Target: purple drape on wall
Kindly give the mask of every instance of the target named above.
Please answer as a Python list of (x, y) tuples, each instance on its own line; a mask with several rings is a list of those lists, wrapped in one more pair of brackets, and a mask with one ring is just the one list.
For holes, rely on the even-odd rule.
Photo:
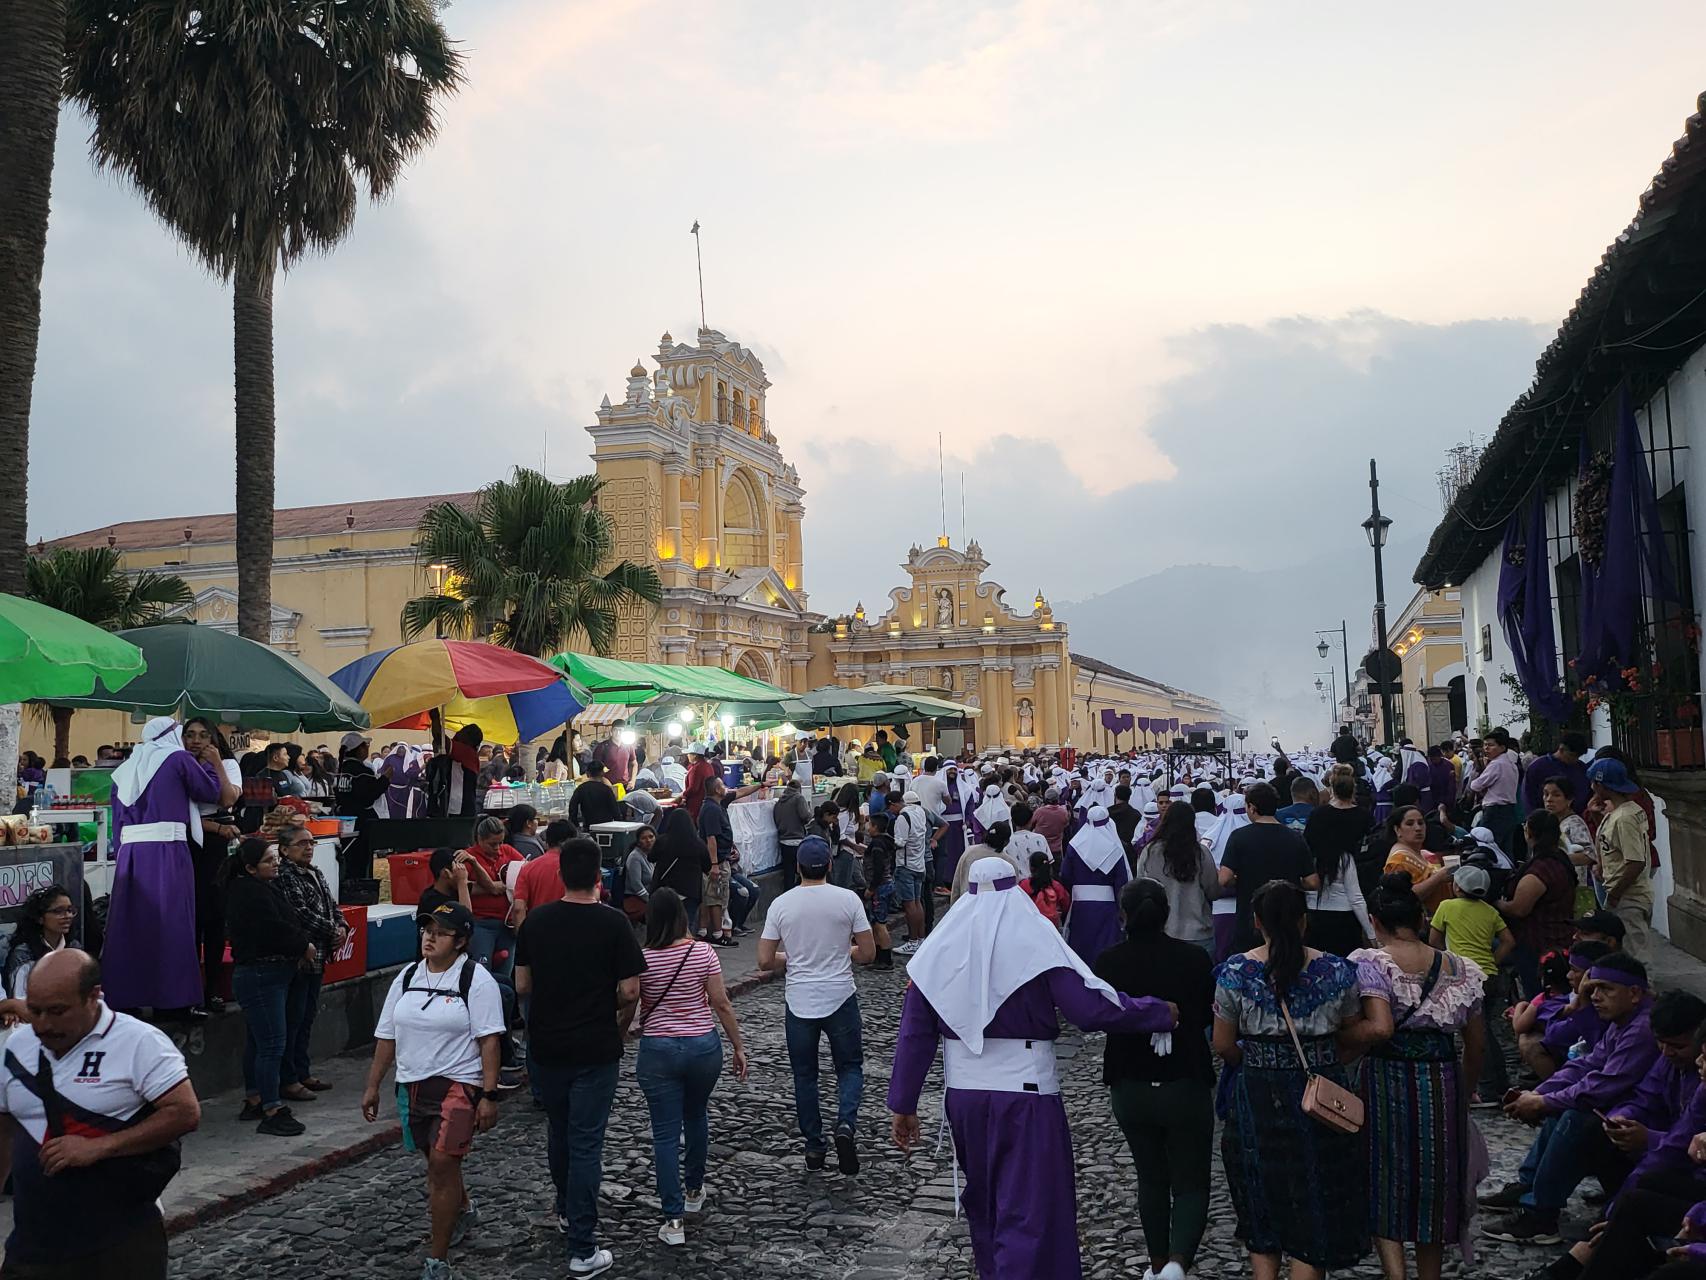
[[(1621, 397), (1614, 441), (1603, 557), (1597, 566), (1583, 559), (1580, 617), (1581, 641), (1576, 670), (1580, 676), (1594, 675), (1607, 682), (1636, 659), (1638, 624), (1643, 594), (1662, 600), (1678, 599), (1652, 483), (1630, 399), (1625, 391)], [(1583, 464), (1588, 456), (1584, 439)]]
[(1560, 688), (1545, 523), (1545, 494), (1537, 487), (1526, 512), (1514, 512), (1507, 525), (1502, 552), (1496, 609), (1505, 638), (1510, 646), (1515, 673), (1533, 708), (1548, 719), (1561, 722), (1569, 714), (1569, 700)]

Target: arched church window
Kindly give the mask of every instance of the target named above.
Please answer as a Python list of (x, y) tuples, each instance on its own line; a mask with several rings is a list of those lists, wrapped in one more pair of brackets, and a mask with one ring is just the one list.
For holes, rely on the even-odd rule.
[(763, 509), (751, 479), (742, 471), (737, 471), (730, 479), (724, 496), (723, 511), (723, 531), (721, 545), (723, 567), (731, 569), (765, 566), (770, 561), (765, 549), (766, 535)]
[(718, 423), (727, 424), (729, 419), (728, 387), (726, 383), (718, 381), (716, 391), (716, 419)]

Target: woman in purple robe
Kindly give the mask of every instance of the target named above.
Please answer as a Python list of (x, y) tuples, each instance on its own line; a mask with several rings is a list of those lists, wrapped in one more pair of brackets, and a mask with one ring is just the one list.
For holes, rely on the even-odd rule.
[(171, 717), (157, 717), (147, 722), (141, 744), (112, 774), (113, 835), (117, 856), (103, 956), (103, 987), (108, 1004), (115, 1009), (154, 1008), (157, 1012), (186, 1010), (200, 1002), (204, 990), (196, 946), (195, 873), (188, 842), (198, 803), (216, 803), (221, 799), (223, 772), (217, 749), (210, 741), (199, 758), (183, 748), (180, 727)]
[(1088, 811), (1086, 823), (1072, 838), (1064, 852), (1057, 878), (1073, 895), (1066, 926), (1066, 941), (1087, 966), (1093, 964), (1103, 951), (1122, 940), (1117, 903), (1119, 891), (1131, 877), (1129, 863), (1106, 809), (1097, 804)]
[(965, 1183), (961, 1196), (979, 1275), (985, 1279), (1017, 1277), (1080, 1280), (1082, 1274), (1076, 1225), (1075, 1167), (1065, 1109), (1060, 1096), (1054, 1048), (1061, 1014), (1082, 1029), (1171, 1035), (1178, 1009), (1163, 1000), (1123, 997), (1089, 971), (1018, 888), (1013, 869), (1003, 858), (982, 858), (971, 867), (968, 893), (929, 936), (912, 959), (888, 1097), (894, 1140), (906, 1152), (919, 1140), (918, 1100), (940, 1043), (944, 1053), (944, 1108)]

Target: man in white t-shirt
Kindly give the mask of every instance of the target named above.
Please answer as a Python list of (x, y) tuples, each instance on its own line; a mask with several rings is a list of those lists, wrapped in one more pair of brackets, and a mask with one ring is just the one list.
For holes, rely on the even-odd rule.
[(944, 820), (947, 803), (947, 783), (940, 771), (941, 763), (939, 757), (933, 755), (926, 758), (923, 763), (923, 773), (912, 779), (910, 789), (917, 794), (920, 804), (933, 819)]
[(863, 1082), (862, 1025), (852, 964), (869, 964), (875, 958), (875, 941), (860, 897), (852, 892), (826, 883), (831, 857), (830, 847), (822, 837), (808, 836), (799, 845), (797, 860), (801, 884), (778, 897), (769, 908), (757, 954), (761, 970), (785, 972), (785, 1027), (799, 1128), (805, 1143), (807, 1169), (820, 1171), (827, 1161), (818, 1091), (820, 1035), (827, 1035), (837, 1080), (838, 1102), (834, 1139), (841, 1173), (851, 1175), (860, 1170), (854, 1134)]
[(0, 1181), (10, 1172), (14, 1191), (13, 1230), (6, 1243), (6, 1275), (122, 1276), (139, 1280), (163, 1280), (167, 1273), (167, 1238), (157, 1199), (178, 1168), (177, 1140), (198, 1126), (201, 1111), (182, 1055), (163, 1032), (135, 1018), (108, 1009), (101, 996), (99, 963), (85, 951), (66, 949), (45, 956), (30, 974), (26, 1002), (31, 1023), (15, 1029), (7, 1043), (0, 1081)]

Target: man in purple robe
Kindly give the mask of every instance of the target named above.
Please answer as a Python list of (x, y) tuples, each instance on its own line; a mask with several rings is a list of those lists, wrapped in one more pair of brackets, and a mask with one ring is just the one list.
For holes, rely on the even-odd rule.
[(952, 884), (960, 859), (967, 847), (965, 823), (966, 809), (959, 767), (954, 763), (949, 763), (944, 771), (945, 797), (941, 816), (948, 828), (936, 848), (937, 872), (935, 883), (939, 885)]
[(150, 1008), (175, 1011), (197, 1005), (203, 997), (202, 973), (197, 954), (195, 923), (195, 873), (188, 842), (197, 802), (216, 803), (220, 800), (223, 772), (217, 747), (209, 741), (200, 759), (183, 748), (180, 727), (171, 717), (157, 717), (147, 722), (142, 740), (129, 759), (115, 769), (112, 777), (113, 838), (118, 850), (102, 961), (105, 997), (113, 1009)]
[(1074, 1159), (1054, 1054), (1060, 1014), (1083, 1029), (1168, 1035), (1177, 1022), (1177, 1008), (1162, 1000), (1124, 998), (1090, 971), (1018, 889), (1013, 869), (1003, 858), (981, 858), (971, 868), (967, 895), (949, 911), (912, 960), (888, 1096), (895, 1142), (908, 1152), (919, 1137), (918, 1100), (940, 1043), (944, 1051), (944, 1108), (965, 1186), (959, 1202), (965, 1211), (979, 1274), (986, 1280), (1026, 1277), (1077, 1280), (1082, 1276), (1077, 1233)]
[(1125, 852), (1106, 809), (1097, 804), (1087, 812), (1085, 825), (1070, 839), (1056, 877), (1071, 893), (1072, 900), (1066, 927), (1067, 942), (1087, 966), (1093, 964), (1103, 951), (1121, 941), (1117, 902), (1119, 891), (1132, 876)]

